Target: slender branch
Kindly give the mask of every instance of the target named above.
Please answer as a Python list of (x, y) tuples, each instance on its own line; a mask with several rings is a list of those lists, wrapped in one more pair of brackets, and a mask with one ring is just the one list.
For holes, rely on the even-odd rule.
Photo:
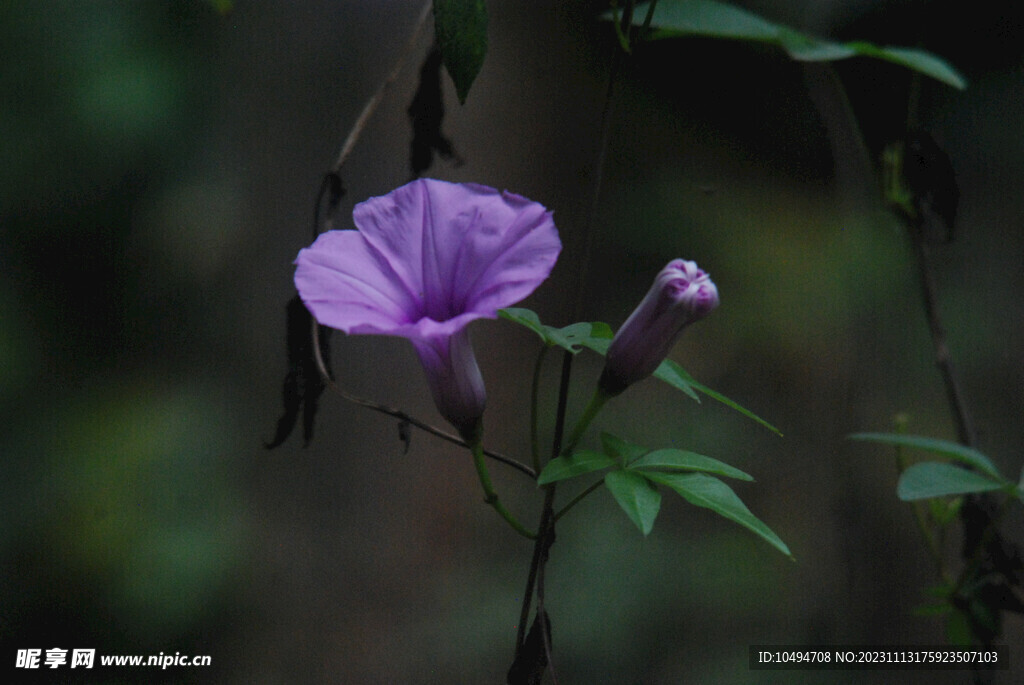
[(530, 442), (531, 446), (531, 453), (534, 470), (539, 474), (541, 469), (540, 462), (539, 432), (538, 428), (539, 400), (539, 388), (542, 365), (548, 349), (547, 345), (542, 346), (535, 363), (531, 386)]
[(922, 297), (935, 354), (935, 362), (942, 376), (947, 396), (956, 426), (959, 442), (966, 446), (975, 446), (975, 433), (963, 392), (954, 369), (950, 352), (946, 340), (946, 334), (938, 307), (936, 292), (937, 291), (928, 248), (921, 230), (911, 230), (917, 258)]
[[(576, 295), (573, 308), (573, 320), (578, 320), (582, 317), (587, 294), (585, 288), (589, 275), (590, 264), (595, 242), (595, 225), (598, 214), (608, 149), (610, 141), (615, 99), (614, 95), (617, 76), (623, 57), (623, 51), (614, 45), (601, 116), (600, 136), (594, 168), (590, 204), (587, 221), (582, 230), (583, 244), (580, 253), (580, 266), (577, 271), (577, 278), (574, 286)], [(629, 5), (630, 16), (632, 11), (632, 1)]]
[[(459, 437), (416, 418), (399, 409), (387, 406), (349, 393), (336, 383), (327, 371), (320, 349), (319, 340), (319, 324), (314, 320), (312, 324), (312, 333), (314, 357), (318, 370), (325, 385), (349, 402), (398, 419), (437, 437), (459, 446), (471, 448), (469, 444)], [(537, 477), (537, 472), (528, 466), (514, 459), (489, 450), (483, 449), (483, 454), (488, 457), (513, 468), (534, 479)]]
[(332, 169), (334, 173), (339, 172), (353, 149), (367, 123), (381, 102), (388, 88), (397, 78), (409, 56), (415, 47), (419, 35), (425, 25), (433, 3), (429, 0), (423, 6), (415, 27), (392, 70), (378, 88), (372, 97), (368, 100), (341, 148)]

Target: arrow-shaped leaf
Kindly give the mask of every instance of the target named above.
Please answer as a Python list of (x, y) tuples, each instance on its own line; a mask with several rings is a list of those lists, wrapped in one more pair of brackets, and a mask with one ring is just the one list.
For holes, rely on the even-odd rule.
[(910, 501), (928, 498), (990, 491), (1005, 488), (1007, 483), (996, 480), (986, 475), (971, 471), (955, 465), (941, 462), (922, 462), (911, 466), (902, 473), (897, 485), (897, 495), (901, 500)]
[(780, 551), (792, 558), (789, 548), (785, 544), (768, 526), (754, 516), (729, 486), (716, 478), (701, 474), (685, 474), (649, 472), (645, 474), (652, 481), (668, 486), (692, 504), (710, 509), (750, 530), (761, 537)]
[(716, 459), (685, 450), (666, 448), (650, 452), (629, 465), (630, 469), (649, 470), (698, 471), (748, 481), (754, 481), (753, 477), (744, 472)]
[(605, 477), (606, 486), (620, 506), (645, 536), (649, 534), (659, 510), (661, 501), (661, 495), (648, 479), (638, 473), (624, 470), (616, 470), (608, 473)]

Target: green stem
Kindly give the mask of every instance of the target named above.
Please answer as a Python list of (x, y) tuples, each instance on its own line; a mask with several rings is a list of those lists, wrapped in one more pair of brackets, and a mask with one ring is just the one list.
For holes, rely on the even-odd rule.
[(646, 37), (648, 31), (653, 18), (654, 13), (658, 0), (651, 0), (648, 7), (647, 11), (640, 33), (642, 37)]
[(539, 431), (538, 426), (538, 417), (539, 411), (538, 407), (540, 379), (543, 361), (549, 348), (544, 344), (539, 353), (534, 368), (532, 380), (531, 395), (530, 436), (532, 460), (534, 471), (539, 474), (541, 470), (540, 463)]
[(604, 405), (612, 396), (598, 387), (587, 406), (574, 427), (564, 447), (562, 448), (561, 453), (565, 455), (571, 454), (582, 437), (587, 428), (603, 407)]
[(590, 494), (599, 488), (604, 483), (604, 479), (597, 481), (576, 496), (558, 511), (554, 516), (554, 523), (559, 520), (570, 510), (577, 504)]
[(508, 509), (503, 505), (494, 489), (489, 473), (481, 440), (477, 439), (470, 442), (470, 448), (472, 452), (475, 466), (485, 494), (485, 501), (495, 509), (516, 532), (529, 539), (536, 539), (537, 535), (522, 525)]

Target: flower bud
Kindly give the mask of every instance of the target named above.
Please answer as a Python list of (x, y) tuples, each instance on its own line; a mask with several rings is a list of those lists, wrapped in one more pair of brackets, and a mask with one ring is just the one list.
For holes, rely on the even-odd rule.
[(665, 358), (684, 328), (707, 315), (720, 303), (717, 288), (706, 273), (697, 267), (696, 262), (675, 259), (659, 272), (649, 292), (615, 335), (607, 353), (605, 367), (599, 382), (600, 388), (610, 395), (618, 395), (630, 385), (651, 375)]

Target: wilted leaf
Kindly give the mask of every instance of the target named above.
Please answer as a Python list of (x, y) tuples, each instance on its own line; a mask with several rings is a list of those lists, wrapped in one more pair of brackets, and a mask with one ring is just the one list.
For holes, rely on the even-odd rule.
[(407, 111), (413, 130), (410, 154), (410, 165), (413, 177), (418, 177), (432, 165), (435, 152), (445, 159), (455, 158), (457, 165), (461, 163), (450, 140), (441, 132), (445, 113), (440, 76), (442, 57), (440, 50), (435, 47), (428, 54), (421, 68), (419, 86)]
[[(315, 360), (312, 341), (312, 317), (297, 294), (287, 304), (287, 344), (289, 369), (283, 384), (282, 393), (284, 412), (278, 421), (274, 438), (265, 446), (270, 449), (280, 446), (290, 435), (297, 423), (300, 411), (303, 416), (303, 431), (304, 443), (307, 447), (313, 436), (318, 400), (324, 389), (325, 385)], [(319, 332), (320, 353), (326, 368), (330, 374), (330, 348), (329, 343), (330, 329), (321, 328)]]
[(551, 623), (550, 619), (545, 611), (538, 611), (522, 647), (518, 650), (516, 658), (508, 672), (506, 681), (508, 685), (540, 685), (548, 665), (547, 652), (544, 645), (544, 636), (542, 630), (546, 630), (549, 644), (551, 640)]

